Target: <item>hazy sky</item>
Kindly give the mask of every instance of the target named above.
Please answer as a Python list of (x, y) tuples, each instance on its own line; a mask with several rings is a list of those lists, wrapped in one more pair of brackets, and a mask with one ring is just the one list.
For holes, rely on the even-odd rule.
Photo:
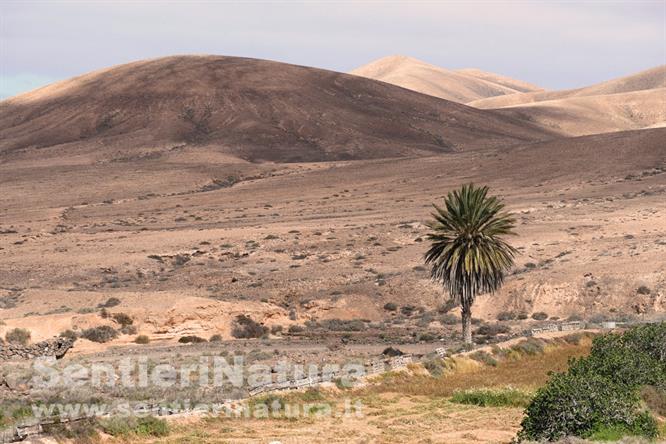
[(6, 97), (92, 70), (135, 60), (173, 54), (204, 53), (264, 58), (342, 71), (347, 71), (384, 55), (399, 54), (412, 56), (443, 67), (452, 68), (474, 67), (503, 74), (550, 88), (566, 88), (586, 85), (666, 63), (666, 0), (646, 1), (529, 1), (511, 2), (489, 1), (391, 2), (199, 2), (153, 1), (149, 2), (49, 1), (34, 2), (0, 0), (0, 97)]

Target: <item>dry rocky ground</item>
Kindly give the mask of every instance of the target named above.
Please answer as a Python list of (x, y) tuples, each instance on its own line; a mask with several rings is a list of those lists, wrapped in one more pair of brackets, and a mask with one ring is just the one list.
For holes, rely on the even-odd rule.
[[(323, 336), (350, 334), (410, 342), (423, 334), (450, 339), (456, 326), (446, 324), (441, 308), (446, 298), (422, 264), (430, 205), (462, 182), (488, 183), (518, 217), (518, 235), (512, 242), (521, 252), (504, 288), (496, 295), (479, 297), (474, 316), (491, 323), (504, 311), (528, 317), (517, 330), (532, 323), (531, 315), (538, 312), (562, 319), (575, 315), (585, 319), (654, 317), (662, 315), (666, 302), (663, 258), (666, 252), (664, 130), (657, 129), (532, 144), (514, 148), (421, 158), (303, 164), (254, 164), (216, 160), (214, 148), (195, 147), (155, 160), (43, 167), (38, 156), (2, 165), (2, 181), (0, 269), (2, 333), (17, 327), (30, 329), (33, 341), (50, 338), (68, 329), (77, 330), (117, 322), (100, 316), (100, 308), (111, 297), (121, 302), (106, 311), (130, 315), (138, 332), (156, 341), (174, 342), (183, 335), (230, 338), (234, 317), (244, 313), (284, 337), (290, 326), (325, 320), (356, 320), (356, 326), (328, 324)], [(97, 350), (100, 346), (80, 340), (74, 351)], [(108, 345), (123, 344), (135, 338), (124, 334)], [(312, 323), (305, 333), (323, 333)]]
[[(510, 241), (519, 250), (515, 266), (498, 294), (480, 296), (473, 310), (479, 343), (505, 341), (532, 327), (569, 319), (589, 321), (664, 319), (666, 299), (666, 127), (566, 138), (519, 116), (468, 107), (371, 80), (309, 68), (236, 58), (184, 57), (132, 64), (84, 76), (3, 102), (0, 108), (0, 337), (18, 328), (28, 330), (32, 343), (104, 326), (121, 333), (102, 343), (80, 338), (59, 365), (114, 362), (121, 358), (146, 356), (154, 366), (162, 361), (184, 366), (203, 356), (245, 355), (251, 362), (272, 362), (281, 357), (297, 364), (372, 360), (389, 346), (424, 356), (442, 345), (453, 351), (460, 345), (459, 315), (423, 264), (431, 205), (465, 182), (489, 185), (516, 215), (518, 236)], [(212, 442), (205, 435), (212, 430), (221, 442), (255, 442), (278, 436), (316, 441), (403, 442), (429, 428), (422, 442), (509, 442), (521, 418), (520, 408), (482, 409), (450, 404), (447, 390), (398, 380), (385, 383), (390, 389), (363, 393), (371, 418), (336, 422), (262, 421), (230, 425), (220, 421), (177, 428), (172, 442)], [(38, 392), (25, 383), (29, 362), (2, 363), (1, 400), (90, 399), (91, 391)], [(569, 349), (546, 368), (512, 367), (495, 382), (536, 388), (508, 377), (544, 375), (585, 350)], [(186, 396), (188, 391), (151, 393), (105, 391), (100, 397), (146, 399)], [(210, 98), (211, 87), (218, 107), (207, 117), (204, 109), (183, 118), (183, 103)], [(253, 329), (252, 339), (239, 338), (239, 318)], [(215, 340), (205, 344), (179, 344), (184, 336)], [(222, 78), (236, 79), (230, 88), (220, 88)], [(209, 399), (226, 398), (227, 393), (203, 393)], [(154, 75), (170, 71), (162, 86)]]

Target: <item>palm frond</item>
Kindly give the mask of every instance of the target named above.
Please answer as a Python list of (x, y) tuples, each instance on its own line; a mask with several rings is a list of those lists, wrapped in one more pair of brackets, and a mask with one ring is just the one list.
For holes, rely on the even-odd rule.
[(433, 219), (428, 225), (432, 231), (427, 235), (431, 245), (425, 256), (425, 262), (431, 266), (431, 277), (440, 282), (448, 289), (454, 301), (460, 304), (470, 306), (476, 295), (497, 290), (503, 283), (505, 274), (512, 266), (516, 250), (501, 237), (514, 234), (515, 220), (512, 214), (504, 211), (504, 204), (496, 197), (488, 195), (488, 187), (477, 187), (470, 184), (449, 193), (445, 199), (443, 207), (434, 206)]

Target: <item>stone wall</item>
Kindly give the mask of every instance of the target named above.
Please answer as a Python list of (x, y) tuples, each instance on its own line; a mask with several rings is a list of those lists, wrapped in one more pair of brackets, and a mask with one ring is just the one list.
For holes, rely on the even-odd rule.
[(74, 341), (73, 339), (59, 337), (29, 345), (6, 344), (0, 344), (0, 361), (23, 360), (41, 357), (54, 357), (58, 359), (62, 358), (65, 354), (73, 345)]

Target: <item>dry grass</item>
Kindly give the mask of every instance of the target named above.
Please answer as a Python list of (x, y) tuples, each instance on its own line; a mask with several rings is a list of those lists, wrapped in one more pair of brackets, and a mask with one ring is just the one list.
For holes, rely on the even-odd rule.
[(362, 403), (362, 416), (330, 417), (301, 417), (293, 419), (238, 419), (222, 417), (180, 420), (171, 427), (172, 432), (168, 438), (159, 438), (161, 443), (242, 443), (279, 441), (283, 443), (307, 442), (312, 443), (401, 443), (405, 442), (470, 444), (475, 443), (509, 443), (515, 435), (523, 415), (522, 407), (484, 407), (456, 404), (448, 400), (454, 391), (474, 388), (514, 386), (529, 391), (544, 383), (550, 371), (564, 370), (570, 357), (586, 355), (590, 348), (590, 338), (585, 338), (578, 345), (570, 344), (547, 347), (541, 355), (523, 355), (511, 354), (494, 367), (482, 365), (469, 358), (457, 358), (454, 366), (444, 376), (437, 378), (404, 373), (390, 373), (376, 380), (376, 384), (362, 389), (340, 392), (336, 390), (284, 394), (281, 398), (286, 402), (311, 401), (332, 403), (334, 412), (340, 411), (345, 398)]
[(529, 390), (533, 390), (544, 384), (548, 379), (548, 373), (552, 371), (566, 371), (568, 360), (572, 357), (584, 356), (590, 352), (591, 340), (587, 338), (577, 345), (573, 344), (554, 347), (547, 347), (543, 354), (533, 355), (527, 355), (501, 360), (495, 367), (488, 367), (468, 358), (455, 358), (448, 361), (447, 365), (450, 369), (442, 377), (436, 378), (425, 375), (410, 375), (406, 373), (389, 373), (380, 378), (378, 383), (365, 389), (365, 393), (374, 393), (393, 392), (412, 395), (435, 396), (451, 397), (455, 391), (475, 388), (487, 388), (511, 386)]

